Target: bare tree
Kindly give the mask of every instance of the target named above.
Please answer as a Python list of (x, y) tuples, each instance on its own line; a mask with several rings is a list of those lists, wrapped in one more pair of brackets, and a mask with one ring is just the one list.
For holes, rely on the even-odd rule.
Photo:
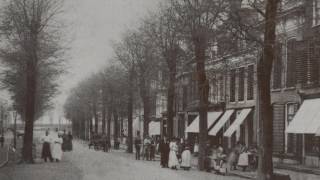
[[(57, 74), (54, 74), (54, 69), (58, 70), (57, 65), (61, 63), (61, 58), (63, 53), (63, 49), (61, 45), (61, 34), (59, 30), (60, 27), (58, 15), (62, 12), (63, 2), (59, 0), (9, 0), (5, 5), (2, 17), (1, 29), (4, 40), (3, 47), (1, 51), (2, 57), (7, 57), (11, 54), (15, 58), (3, 59), (8, 60), (15, 60), (20, 63), (14, 65), (7, 62), (6, 66), (18, 74), (20, 73), (19, 83), (18, 87), (22, 92), (14, 92), (14, 97), (19, 99), (25, 122), (25, 132), (22, 157), (25, 162), (33, 162), (32, 150), (33, 138), (33, 130), (34, 122), (37, 118), (37, 112), (41, 112), (47, 105), (43, 98), (47, 97), (55, 91), (55, 87), (48, 82), (53, 81)], [(43, 83), (43, 78), (49, 83)]]

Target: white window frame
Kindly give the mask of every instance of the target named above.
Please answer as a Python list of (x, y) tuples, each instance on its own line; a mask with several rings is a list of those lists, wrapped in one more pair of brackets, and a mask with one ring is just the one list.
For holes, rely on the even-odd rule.
[(320, 0), (313, 0), (313, 6), (312, 4), (313, 12), (313, 21), (312, 25), (315, 26), (316, 26), (320, 25)]

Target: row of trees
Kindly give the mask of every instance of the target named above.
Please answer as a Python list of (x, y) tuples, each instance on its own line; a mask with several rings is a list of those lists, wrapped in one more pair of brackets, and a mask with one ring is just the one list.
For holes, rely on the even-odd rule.
[(33, 142), (33, 131), (34, 121), (38, 119), (47, 110), (52, 107), (51, 99), (57, 92), (57, 78), (64, 70), (64, 62), (63, 58), (64, 50), (61, 39), (62, 38), (60, 21), (58, 17), (62, 11), (63, 2), (59, 0), (9, 0), (7, 1), (1, 1), (2, 5), (0, 19), (0, 57), (2, 70), (1, 73), (1, 87), (7, 89), (10, 93), (15, 109), (25, 123), (25, 132), (22, 157), (25, 162), (33, 162), (32, 148)]
[[(91, 119), (95, 119), (95, 132), (98, 128), (97, 104), (102, 104), (102, 127), (104, 131), (105, 121), (107, 115), (107, 132), (110, 138), (110, 128), (111, 114), (113, 114), (113, 119), (116, 127), (119, 111), (128, 119), (128, 152), (132, 152), (132, 118), (135, 103), (142, 102), (144, 118), (144, 137), (148, 132), (148, 126), (150, 119), (150, 102), (152, 87), (152, 82), (158, 80), (158, 71), (162, 72), (162, 82), (167, 90), (167, 118), (168, 136), (173, 137), (174, 100), (176, 93), (175, 86), (177, 74), (186, 66), (194, 65), (198, 87), (199, 111), (200, 118), (199, 123), (199, 169), (204, 170), (205, 151), (207, 136), (207, 112), (209, 103), (208, 99), (209, 85), (206, 70), (206, 66), (211, 48), (217, 45), (220, 58), (227, 54), (232, 54), (234, 39), (243, 40), (255, 47), (261, 56), (257, 62), (258, 72), (258, 109), (260, 125), (259, 174), (259, 179), (272, 179), (273, 174), (272, 159), (272, 114), (270, 102), (270, 77), (274, 55), (276, 16), (277, 16), (279, 0), (256, 0), (248, 1), (246, 5), (251, 8), (249, 14), (241, 8), (242, 0), (169, 0), (159, 6), (159, 12), (150, 15), (142, 20), (141, 25), (135, 29), (128, 30), (120, 41), (114, 44), (113, 65), (108, 66), (105, 70), (80, 83), (70, 96), (65, 106), (66, 113), (69, 118), (74, 120), (74, 126), (82, 122), (77, 116), (86, 117), (76, 113), (81, 111), (79, 106), (89, 105), (91, 114), (87, 121), (92, 129)], [(95, 85), (87, 85), (95, 81)], [(94, 91), (94, 95), (88, 93)], [(79, 132), (84, 131), (80, 127)]]

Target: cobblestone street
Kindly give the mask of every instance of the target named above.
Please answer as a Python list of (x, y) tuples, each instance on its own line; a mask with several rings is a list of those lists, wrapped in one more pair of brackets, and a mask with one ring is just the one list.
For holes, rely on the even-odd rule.
[[(203, 180), (228, 180), (226, 179), (237, 180), (246, 179), (231, 175), (225, 176), (216, 175), (213, 173), (200, 172), (194, 168), (189, 171), (164, 169), (159, 167), (159, 161), (136, 161), (132, 155), (123, 152), (123, 150), (112, 150), (108, 154), (101, 151), (96, 151), (88, 148), (86, 144), (83, 144), (76, 141), (74, 144), (75, 149), (71, 152), (64, 153), (63, 160), (58, 163), (44, 163), (38, 158), (35, 165), (27, 165), (23, 164), (17, 165), (10, 164), (0, 170), (0, 180), (31, 180), (36, 179), (59, 180), (104, 180), (108, 179), (117, 180), (168, 180), (172, 179), (179, 180), (192, 180), (196, 179)], [(290, 174), (292, 180), (316, 180), (320, 178), (319, 176), (310, 174), (298, 173), (286, 170), (276, 170), (276, 172)]]
[(179, 170), (175, 171), (168, 169), (163, 169), (159, 167), (159, 162), (135, 161), (132, 156), (119, 151), (114, 151), (109, 153), (105, 153), (100, 151), (89, 150), (87, 146), (76, 142), (74, 144), (75, 150), (72, 152), (65, 153), (63, 159), (60, 163), (44, 163), (39, 161), (38, 159), (36, 165), (15, 165), (17, 166), (10, 165), (1, 169), (0, 170), (0, 180), (31, 180), (36, 179), (59, 180), (76, 180), (80, 179), (85, 180), (104, 180), (108, 179), (117, 180), (167, 180), (171, 179), (182, 180), (191, 180), (196, 179), (207, 180), (211, 179), (222, 180), (228, 179), (237, 180), (241, 180), (241, 178), (230, 176), (218, 176), (212, 173), (200, 172), (196, 170), (186, 171)]

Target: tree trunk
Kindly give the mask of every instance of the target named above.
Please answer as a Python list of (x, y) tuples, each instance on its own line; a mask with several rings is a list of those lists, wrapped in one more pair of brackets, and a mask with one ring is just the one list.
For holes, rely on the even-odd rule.
[(171, 53), (169, 53), (170, 60), (167, 61), (168, 66), (169, 70), (169, 84), (167, 92), (167, 136), (170, 138), (174, 137), (173, 136), (173, 127), (174, 109), (174, 105), (175, 93), (176, 67), (176, 52), (174, 51)]
[(33, 151), (32, 153), (33, 145), (33, 132), (35, 113), (35, 108), (36, 90), (37, 86), (35, 62), (29, 61), (27, 64), (27, 74), (26, 81), (27, 87), (26, 98), (25, 125), (25, 132), (23, 144), (23, 150), (22, 157), (23, 161), (27, 162), (28, 163), (33, 163)]
[(93, 131), (93, 118), (91, 113), (88, 114), (90, 114), (88, 118), (89, 118), (89, 123), (90, 135)]
[(196, 62), (197, 78), (198, 82), (199, 104), (199, 156), (198, 165), (200, 170), (205, 170), (206, 146), (208, 133), (207, 124), (207, 119), (208, 99), (209, 85), (207, 79), (206, 80), (205, 64), (205, 60), (206, 40), (207, 42), (206, 34), (203, 30), (203, 32), (199, 31), (197, 35), (194, 36), (195, 54)]
[(119, 129), (118, 124), (118, 113), (116, 108), (114, 108), (113, 111), (114, 128), (114, 134), (113, 139), (114, 137), (114, 143), (118, 141), (119, 134), (119, 130), (117, 129)]
[(106, 104), (107, 103), (103, 102), (102, 113), (102, 133), (105, 134), (106, 132)]
[(109, 144), (110, 147), (111, 133), (111, 127), (112, 113), (112, 107), (110, 103), (107, 110), (107, 137)]
[(148, 95), (143, 95), (143, 104), (144, 118), (143, 129), (144, 133), (143, 131), (143, 136), (144, 138), (148, 136), (149, 134), (149, 128), (150, 116), (149, 118), (150, 112), (149, 97)]
[(134, 79), (133, 75), (134, 69), (132, 69), (129, 75), (129, 79), (128, 98), (129, 98), (128, 101), (128, 150), (127, 148), (128, 153), (133, 153), (133, 118), (132, 120), (133, 112), (133, 77)]
[(97, 111), (97, 109), (96, 100), (93, 105), (93, 113), (95, 121), (94, 120), (95, 124), (95, 127), (94, 125), (95, 131), (95, 133), (98, 133), (98, 129), (99, 121)]
[(140, 80), (140, 95), (142, 99), (143, 105), (144, 116), (143, 123), (143, 138), (147, 137), (149, 134), (148, 129), (149, 131), (149, 125), (150, 119), (149, 115), (150, 115), (149, 91), (148, 86), (149, 88), (149, 84), (145, 78), (146, 77), (141, 77)]
[(275, 40), (276, 36), (275, 31), (278, 0), (268, 0), (266, 8), (266, 20), (264, 38), (264, 42), (263, 57), (258, 62), (258, 69), (257, 73), (258, 81), (258, 96), (259, 130), (259, 140), (260, 144), (259, 149), (259, 156), (258, 179), (263, 180), (273, 180), (273, 165), (272, 160), (273, 148), (273, 119), (271, 102), (270, 89), (270, 84), (272, 65), (273, 61), (275, 57)]

